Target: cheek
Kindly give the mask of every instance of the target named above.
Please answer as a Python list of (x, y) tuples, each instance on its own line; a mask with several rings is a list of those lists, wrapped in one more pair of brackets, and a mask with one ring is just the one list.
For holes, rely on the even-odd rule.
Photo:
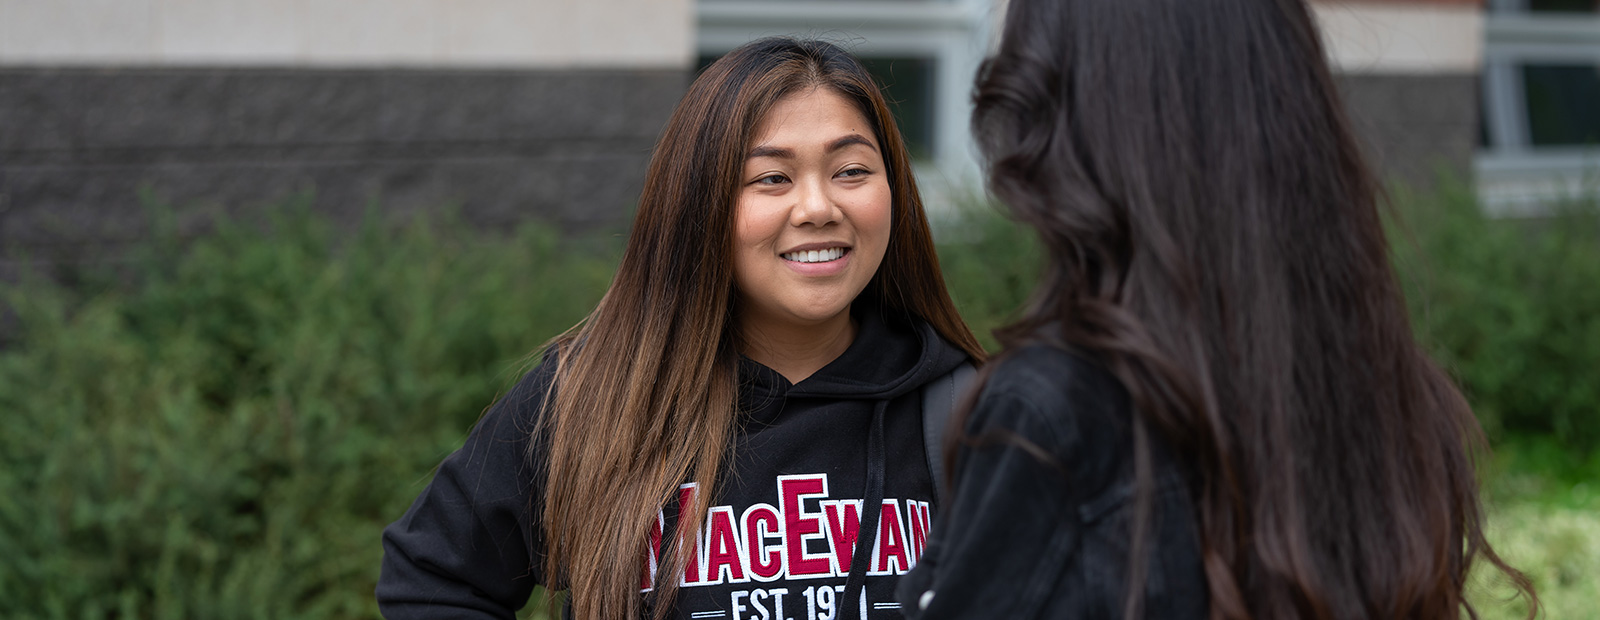
[(783, 220), (780, 213), (764, 204), (760, 198), (742, 197), (736, 206), (734, 221), (734, 243), (739, 251), (770, 243), (781, 230)]
[(753, 261), (749, 254), (751, 250), (754, 231), (751, 219), (746, 212), (742, 202), (736, 211), (734, 222), (731, 254), (736, 284), (741, 289), (746, 288)]
[(881, 254), (886, 248), (892, 224), (892, 193), (886, 185), (858, 205), (855, 218), (859, 234)]
[[(760, 271), (771, 266), (764, 261), (770, 255), (779, 228), (774, 226), (773, 210), (765, 207), (759, 199), (753, 200), (742, 196), (735, 208), (731, 254), (736, 288), (747, 292), (759, 287), (768, 278)], [(781, 226), (781, 217), (778, 221)]]

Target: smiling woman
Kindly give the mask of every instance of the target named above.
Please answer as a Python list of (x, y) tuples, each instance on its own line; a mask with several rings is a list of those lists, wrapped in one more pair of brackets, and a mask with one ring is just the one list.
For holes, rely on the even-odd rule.
[(856, 328), (847, 310), (877, 271), (888, 244), (892, 195), (880, 151), (871, 136), (871, 125), (857, 107), (834, 91), (817, 88), (781, 99), (760, 123), (756, 144), (745, 164), (745, 180), (735, 210), (734, 274), (744, 311), (739, 326), (748, 349), (746, 354), (797, 382), (840, 355), (854, 339)]
[(448, 457), (409, 511), (387, 529), (378, 601), (388, 617), (511, 617), (537, 585), (568, 591), (566, 615), (579, 618), (899, 618), (894, 582), (917, 563), (934, 514), (937, 488), (925, 449), (924, 402), (950, 404), (927, 395), (984, 354), (947, 295), (903, 141), (876, 86), (858, 61), (831, 44), (778, 38), (749, 43), (707, 67), (680, 103), (655, 150), (628, 245), (607, 296), (584, 322), (551, 343), (538, 366), (486, 413), (460, 450)]

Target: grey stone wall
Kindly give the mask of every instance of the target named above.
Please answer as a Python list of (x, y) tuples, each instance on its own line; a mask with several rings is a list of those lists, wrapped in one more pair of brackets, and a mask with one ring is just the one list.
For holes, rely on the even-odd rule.
[(574, 228), (616, 225), (631, 211), (655, 140), (689, 81), (689, 70), (529, 70), (103, 69), (0, 68), (0, 261), (0, 279), (17, 273), (16, 257), (26, 253), (36, 265), (115, 257), (117, 248), (146, 234), (150, 217), (140, 195), (172, 207), (182, 228), (199, 230), (217, 210), (247, 219), (299, 192), (313, 192), (315, 210), (352, 222), (372, 204), (393, 218), (454, 204), (470, 223), (496, 228), (536, 217)]
[[(218, 210), (248, 219), (300, 192), (314, 193), (314, 209), (351, 222), (372, 205), (394, 218), (454, 204), (471, 223), (497, 228), (537, 217), (571, 228), (617, 225), (633, 207), (652, 145), (690, 78), (688, 70), (535, 70), (101, 69), (0, 68), (0, 280), (16, 276), (21, 254), (44, 265), (115, 258), (119, 248), (147, 234), (150, 216), (141, 195), (171, 207), (187, 229), (199, 230)], [(1345, 75), (1338, 82), (1371, 161), (1389, 179), (1426, 187), (1441, 167), (1467, 178), (1476, 144), (1478, 103), (1477, 75)]]
[(1350, 116), (1370, 162), (1385, 180), (1423, 189), (1434, 186), (1442, 170), (1464, 181), (1471, 178), (1473, 157), (1477, 147), (1479, 128), (1479, 94), (1477, 74), (1454, 74), (1378, 75), (1345, 74), (1338, 77), (1339, 86)]

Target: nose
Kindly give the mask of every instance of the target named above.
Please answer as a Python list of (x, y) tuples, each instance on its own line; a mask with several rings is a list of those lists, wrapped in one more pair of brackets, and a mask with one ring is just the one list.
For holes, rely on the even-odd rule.
[(803, 226), (808, 224), (820, 227), (836, 221), (843, 215), (830, 194), (824, 182), (813, 178), (797, 184), (796, 203), (791, 209), (790, 225)]

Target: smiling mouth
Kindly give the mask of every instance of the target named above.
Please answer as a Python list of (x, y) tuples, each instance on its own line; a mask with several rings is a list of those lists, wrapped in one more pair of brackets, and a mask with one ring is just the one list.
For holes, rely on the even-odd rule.
[(831, 262), (840, 259), (848, 252), (848, 248), (842, 247), (836, 247), (819, 250), (799, 251), (782, 254), (782, 258), (791, 262), (808, 263), (818, 263)]

